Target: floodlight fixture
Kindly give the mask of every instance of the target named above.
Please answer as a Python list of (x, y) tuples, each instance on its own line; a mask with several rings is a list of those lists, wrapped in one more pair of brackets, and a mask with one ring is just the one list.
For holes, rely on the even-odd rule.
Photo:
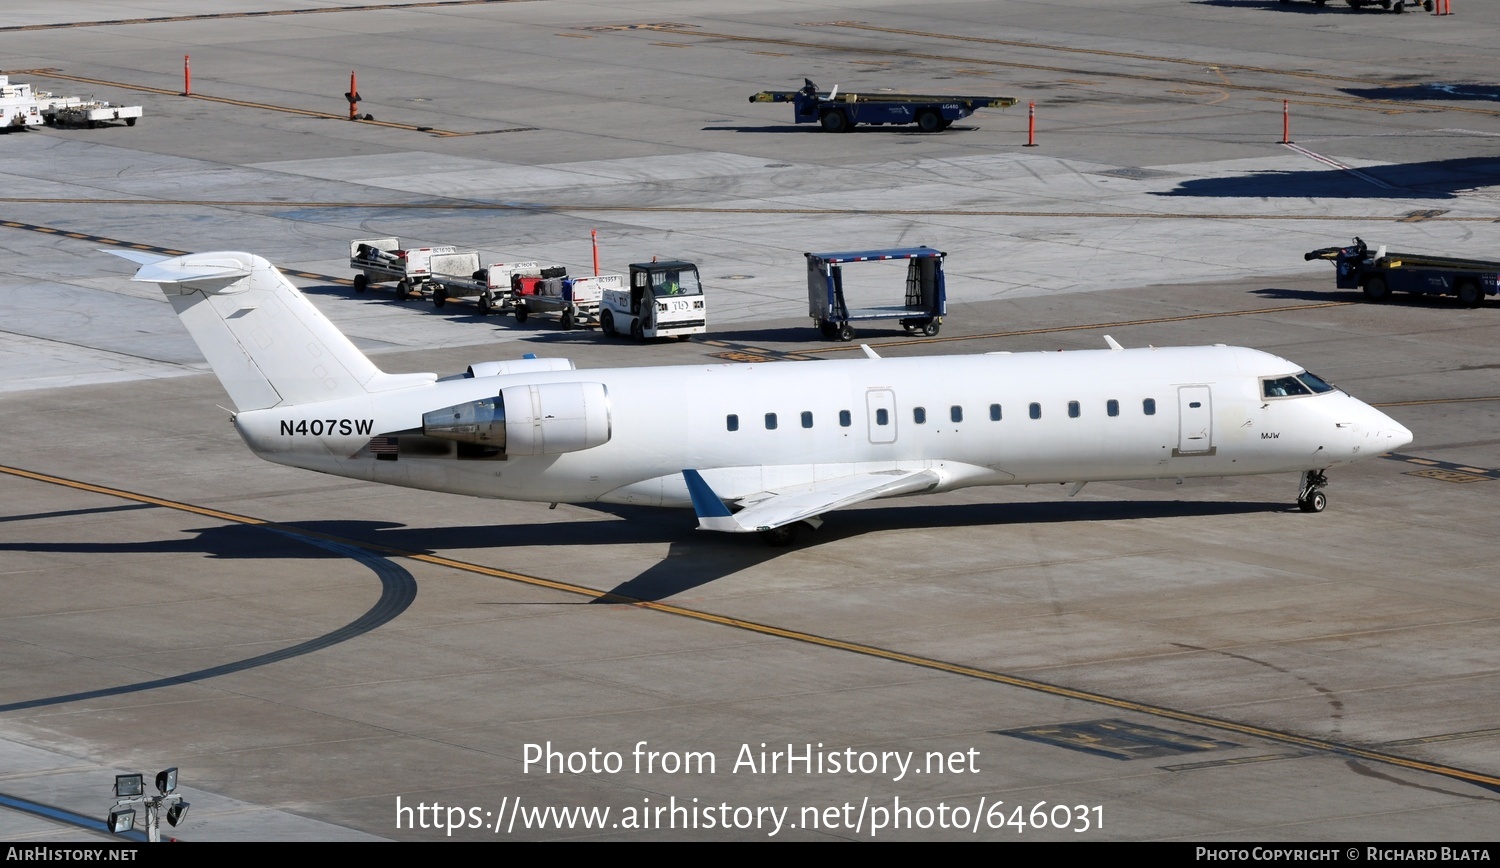
[(156, 786), (159, 791), (163, 796), (174, 792), (177, 786), (178, 768), (172, 767), (158, 773), (155, 780)]
[(114, 834), (122, 834), (134, 830), (136, 812), (132, 808), (124, 807), (116, 807), (111, 809), (107, 821), (109, 831)]
[(134, 798), (141, 797), (144, 793), (143, 776), (139, 773), (116, 775), (114, 793), (117, 798)]
[(190, 802), (180, 801), (168, 808), (166, 815), (169, 824), (175, 827), (184, 822), (190, 806)]

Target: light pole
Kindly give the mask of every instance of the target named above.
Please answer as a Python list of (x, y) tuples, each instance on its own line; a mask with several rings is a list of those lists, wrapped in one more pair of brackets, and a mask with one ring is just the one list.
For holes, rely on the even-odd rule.
[(167, 805), (166, 815), (169, 824), (175, 827), (184, 821), (190, 805), (176, 792), (178, 769), (173, 767), (157, 773), (155, 780), (159, 795), (147, 796), (144, 792), (143, 774), (137, 773), (116, 776), (114, 791), (117, 800), (107, 816), (107, 825), (110, 833), (121, 834), (135, 829), (136, 807), (144, 808), (148, 842), (160, 842), (159, 813), (162, 806)]

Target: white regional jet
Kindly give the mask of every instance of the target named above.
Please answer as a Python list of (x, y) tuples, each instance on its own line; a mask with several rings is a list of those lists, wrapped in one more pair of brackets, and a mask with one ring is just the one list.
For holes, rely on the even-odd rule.
[(760, 533), (772, 544), (787, 544), (800, 523), (819, 526), (821, 514), (868, 500), (983, 485), (1073, 483), (1073, 494), (1092, 481), (1300, 472), (1297, 502), (1308, 513), (1324, 509), (1327, 468), (1373, 457), (1411, 442), (1410, 430), (1285, 359), (1254, 350), (1225, 346), (1124, 349), (1110, 337), (1104, 350), (885, 359), (869, 350), (859, 359), (580, 370), (567, 360), (531, 358), (475, 364), (458, 376), (383, 373), (265, 259), (245, 252), (211, 252), (178, 257), (110, 250), (141, 265), (133, 280), (159, 283), (237, 407), (233, 425), (255, 454), (274, 462), (347, 477), (474, 496), (545, 502), (597, 502), (695, 508), (701, 530)]

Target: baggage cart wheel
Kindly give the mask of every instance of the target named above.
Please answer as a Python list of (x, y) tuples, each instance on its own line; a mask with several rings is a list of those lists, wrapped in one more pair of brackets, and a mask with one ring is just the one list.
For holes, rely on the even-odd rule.
[(1465, 307), (1474, 308), (1481, 306), (1484, 296), (1478, 284), (1474, 280), (1466, 279), (1459, 282), (1455, 287), (1455, 293), (1460, 303)]
[(601, 313), (601, 329), (604, 335), (608, 337), (613, 338), (618, 336), (618, 332), (616, 328), (612, 311), (606, 310)]
[(855, 335), (855, 330), (846, 323), (838, 328), (837, 333), (837, 338), (843, 342), (848, 342), (852, 341)]
[(404, 279), (399, 281), (396, 286), (396, 299), (401, 302), (405, 302), (408, 298), (411, 288), (408, 282)]
[(917, 116), (917, 126), (924, 132), (935, 132), (942, 129), (942, 117), (936, 110), (930, 109), (924, 109)]
[(440, 308), (445, 306), (447, 299), (446, 290), (442, 287), (438, 287), (433, 290), (432, 300), (435, 307)]
[(1363, 291), (1366, 299), (1372, 302), (1383, 302), (1388, 300), (1391, 294), (1388, 283), (1385, 278), (1377, 275), (1369, 278), (1366, 283)]
[(572, 330), (574, 326), (575, 320), (574, 311), (570, 308), (564, 308), (561, 314), (561, 326), (563, 330)]
[(136, 125), (138, 118), (133, 117), (125, 119), (127, 126), (132, 127)]
[(479, 314), (482, 316), (488, 315), (492, 309), (487, 293), (481, 292), (477, 302)]
[(849, 127), (848, 117), (840, 110), (831, 110), (824, 113), (820, 119), (820, 123), (824, 131), (835, 133), (845, 132)]
[(636, 319), (632, 321), (631, 330), (631, 337), (638, 342), (644, 341), (645, 337), (642, 323), (640, 319)]
[(940, 323), (933, 321), (926, 324), (923, 328), (923, 334), (929, 337), (937, 336), (940, 331)]
[(354, 276), (353, 281), (354, 290), (358, 293), (364, 293), (368, 287), (368, 277), (363, 273), (359, 273)]
[(527, 308), (523, 305), (517, 305), (513, 312), (517, 323), (524, 323), (529, 315)]

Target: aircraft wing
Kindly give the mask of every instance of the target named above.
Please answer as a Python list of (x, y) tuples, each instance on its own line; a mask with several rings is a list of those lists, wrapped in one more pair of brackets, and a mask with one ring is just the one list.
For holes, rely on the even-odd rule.
[(699, 520), (699, 529), (739, 533), (763, 531), (811, 518), (833, 510), (881, 497), (925, 491), (940, 483), (939, 475), (931, 470), (861, 473), (791, 489), (762, 492), (742, 498), (738, 502), (750, 504), (737, 512), (731, 512), (697, 470), (686, 469), (682, 471)]

